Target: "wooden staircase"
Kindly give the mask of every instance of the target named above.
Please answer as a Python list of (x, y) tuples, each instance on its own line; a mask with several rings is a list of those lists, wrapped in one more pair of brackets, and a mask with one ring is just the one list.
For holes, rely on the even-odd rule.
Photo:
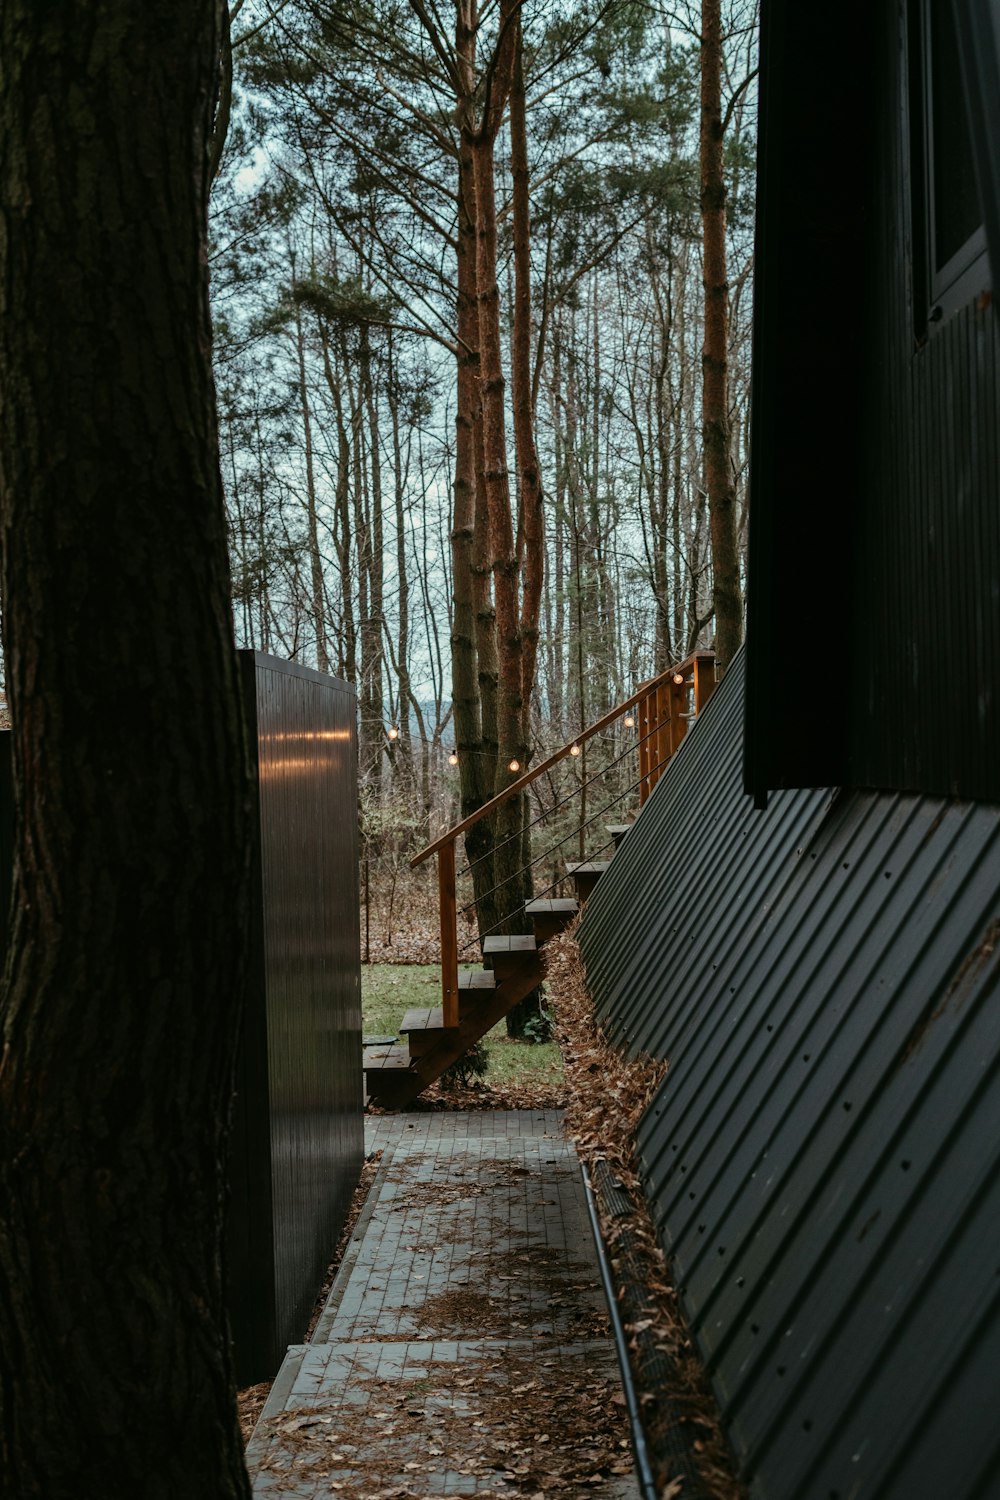
[[(576, 897), (533, 900), (523, 908), (533, 927), (532, 936), (487, 936), (483, 943), (483, 969), (459, 969), (458, 956), (456, 884), (456, 843), (473, 825), (567, 756), (579, 756), (581, 744), (628, 713), (627, 727), (639, 722), (637, 737), (639, 779), (636, 784), (640, 808), (716, 685), (714, 654), (701, 651), (647, 683), (568, 744), (514, 780), (475, 813), (446, 832), (412, 859), (413, 866), (437, 854), (441, 921), (442, 1005), (408, 1011), (399, 1029), (407, 1043), (387, 1038), (364, 1048), (363, 1068), (368, 1101), (388, 1108), (402, 1108), (446, 1070), (544, 980), (541, 948), (570, 923), (609, 865), (609, 859), (585, 859), (566, 865), (567, 876), (572, 879)], [(607, 825), (608, 840), (617, 848), (632, 824)]]
[(408, 1042), (365, 1047), (364, 1054), (365, 1089), (370, 1102), (389, 1108), (402, 1108), (437, 1078), (544, 980), (541, 950), (546, 942), (569, 925), (591, 892), (597, 877), (590, 872), (596, 862), (606, 869), (608, 861), (589, 862), (582, 877), (574, 877), (577, 893), (575, 898), (542, 899), (528, 903), (525, 910), (533, 925), (533, 935), (485, 938), (483, 960), (489, 960), (493, 968), (459, 970), (458, 979), (459, 1018), (457, 1026), (444, 1026), (443, 1006), (408, 1010), (399, 1029)]

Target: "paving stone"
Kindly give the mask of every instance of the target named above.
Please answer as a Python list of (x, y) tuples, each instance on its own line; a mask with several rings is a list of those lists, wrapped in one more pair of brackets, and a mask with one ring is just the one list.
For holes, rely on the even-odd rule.
[[(559, 1392), (596, 1380), (610, 1403), (619, 1382), (576, 1154), (563, 1134), (559, 1111), (392, 1114), (366, 1120), (366, 1146), (383, 1152), (380, 1169), (310, 1344), (290, 1348), (247, 1453), (256, 1496), (283, 1495), (295, 1500), (376, 1495), (385, 1490), (421, 1496), (525, 1494), (516, 1472), (503, 1469), (507, 1452), (523, 1455), (540, 1436), (517, 1424), (537, 1422), (517, 1399), (518, 1381), (539, 1370), (553, 1395), (552, 1441), (558, 1445)], [(585, 1492), (615, 1500), (635, 1500), (635, 1479), (611, 1475)]]

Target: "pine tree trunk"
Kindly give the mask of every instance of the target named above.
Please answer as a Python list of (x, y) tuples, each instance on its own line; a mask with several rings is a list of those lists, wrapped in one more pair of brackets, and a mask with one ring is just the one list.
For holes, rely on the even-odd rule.
[(368, 469), (370, 489), (369, 605), (367, 619), (362, 622), (362, 643), (364, 695), (363, 700), (371, 728), (372, 774), (377, 784), (381, 784), (384, 712), (383, 678), (384, 668), (383, 623), (384, 603), (384, 555), (383, 502), (381, 480), (381, 445), (377, 400), (372, 372), (372, 358), (368, 329), (362, 326), (360, 352), (363, 400), (368, 420)]
[(312, 423), (305, 364), (305, 342), (300, 307), (295, 302), (295, 338), (304, 443), (304, 459), (307, 499), (307, 522), (313, 618), (317, 669), (323, 672), (329, 672), (329, 659), (326, 635), (325, 600), (322, 561), (319, 544), (318, 513), (312, 438)]
[[(519, 9), (510, 22), (515, 25), (515, 54), (510, 103), (511, 166), (513, 190), (514, 302), (511, 371), (515, 444), (519, 477), (518, 574), (524, 573), (518, 627), (520, 662), (519, 742), (523, 750), (522, 767), (527, 765), (531, 743), (530, 712), (536, 672), (540, 614), (544, 572), (544, 528), (541, 474), (534, 433), (531, 360), (532, 326), (530, 267), (530, 210), (522, 27)], [(521, 908), (532, 896), (531, 845), (525, 796), (515, 797), (507, 833), (510, 843), (511, 899)], [(507, 1014), (506, 1027), (509, 1036), (523, 1036), (528, 1020), (539, 1012), (539, 999), (537, 990)], [(516, 927), (526, 932), (532, 926), (523, 910), (518, 911)], [(505, 21), (509, 7), (503, 7)]]
[(229, 608), (225, 521), (218, 465), (206, 276), (208, 156), (220, 39), (220, 7), (191, 0), (77, 8), (8, 0), (0, 9), (0, 486), (5, 641), (19, 807), (14, 917), (3, 989), (0, 1084), (0, 1490), (6, 1500), (215, 1500), (249, 1496), (234, 1405), (220, 1263), (224, 1173), (245, 931), (248, 781)]
[(705, 301), (705, 321), (703, 355), (703, 423), (705, 472), (708, 492), (713, 568), (717, 658), (722, 666), (728, 665), (742, 641), (742, 598), (740, 581), (735, 488), (732, 475), (728, 383), (729, 304), (726, 241), (726, 187), (723, 161), (721, 0), (702, 0), (700, 152)]
[(524, 583), (520, 614), (522, 723), (521, 738), (526, 747), (530, 741), (529, 710), (535, 683), (540, 612), (544, 570), (544, 531), (542, 482), (534, 429), (531, 368), (532, 321), (530, 267), (530, 210), (522, 29), (518, 12), (515, 63), (510, 105), (513, 241), (515, 280), (511, 375), (515, 441), (520, 482), (520, 537)]
[[(484, 476), (490, 559), (496, 617), (497, 663), (497, 758), (494, 788), (498, 793), (518, 777), (527, 757), (522, 690), (522, 654), (518, 601), (518, 571), (511, 504), (505, 428), (505, 382), (502, 367), (496, 259), (496, 216), (493, 169), (493, 139), (483, 134), (475, 146), (478, 237), (479, 332), (483, 415)], [(520, 930), (524, 923), (525, 882), (520, 870), (523, 799), (515, 795), (497, 809), (493, 821), (494, 889), (479, 920), (488, 928), (507, 932)]]
[[(485, 537), (485, 513), (481, 496), (482, 434), (479, 359), (476, 184), (473, 140), (475, 75), (476, 11), (473, 0), (464, 0), (457, 6), (456, 45), (462, 88), (458, 102), (461, 131), (457, 189), (457, 327), (458, 335), (454, 511), (451, 538), (453, 583), (452, 676), (456, 747), (459, 757), (462, 819), (471, 815), (492, 795), (492, 777), (495, 760), (495, 652), (492, 642), (493, 618)], [(465, 848), (477, 900), (484, 898), (493, 885), (491, 830), (484, 819), (466, 835)], [(494, 752), (490, 757), (486, 739), (492, 736)]]

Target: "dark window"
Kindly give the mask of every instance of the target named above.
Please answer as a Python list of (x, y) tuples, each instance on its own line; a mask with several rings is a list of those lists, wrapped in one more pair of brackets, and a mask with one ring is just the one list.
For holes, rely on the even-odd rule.
[(914, 263), (914, 313), (918, 336), (990, 285), (990, 276), (962, 75), (950, 0), (912, 0), (910, 11), (910, 89)]

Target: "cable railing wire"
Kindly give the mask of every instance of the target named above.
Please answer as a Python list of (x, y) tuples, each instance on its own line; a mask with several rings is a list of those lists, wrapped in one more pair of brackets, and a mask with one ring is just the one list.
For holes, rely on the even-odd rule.
[[(522, 838), (524, 834), (567, 805), (595, 782), (602, 780), (619, 762), (632, 754), (650, 738), (659, 732), (657, 726), (630, 744), (603, 769), (588, 777), (564, 798), (557, 800), (550, 809), (543, 809), (538, 816), (518, 831), (507, 836), (486, 853), (464, 864), (456, 874), (460, 876), (471, 873), (478, 864), (495, 856), (497, 851), (516, 839)], [(650, 775), (652, 771), (646, 771), (633, 786), (626, 789), (620, 796), (625, 796)], [(659, 770), (664, 761), (653, 770)]]
[[(471, 951), (480, 945), (483, 939), (493, 933), (519, 912), (525, 910), (525, 904), (522, 903), (469, 941), (459, 949), (459, 956)], [(532, 900), (539, 900), (544, 898), (548, 892), (555, 890), (566, 878), (565, 874), (559, 876), (532, 896)], [(612, 847), (614, 840), (610, 838), (594, 852), (598, 855)], [(474, 901), (467, 907), (462, 909), (463, 914), (473, 909), (475, 905)], [(551, 849), (545, 852), (551, 853)]]
[[(670, 761), (667, 757), (645, 772), (636, 780), (584, 822), (555, 843), (547, 846), (543, 852), (517, 870), (509, 877), (458, 909), (462, 915), (467, 915), (476, 908), (478, 902), (486, 899), (518, 876), (527, 873), (537, 864), (548, 858), (565, 843), (603, 817), (607, 811), (632, 792), (651, 776), (659, 772)], [(480, 944), (483, 938), (491, 934), (526, 907), (522, 902), (460, 948), (460, 955), (470, 951)], [(547, 892), (554, 889), (565, 879), (564, 875), (556, 878), (540, 893), (535, 893), (531, 899), (542, 899)], [(605, 841), (596, 852), (599, 854), (613, 845), (613, 838)], [(583, 791), (582, 787), (577, 789), (576, 795)]]

